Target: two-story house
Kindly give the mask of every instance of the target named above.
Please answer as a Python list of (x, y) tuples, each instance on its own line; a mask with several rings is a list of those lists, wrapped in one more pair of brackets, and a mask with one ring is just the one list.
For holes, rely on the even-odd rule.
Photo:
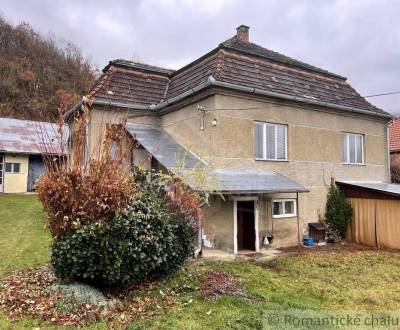
[[(250, 42), (248, 26), (237, 27), (237, 34), (196, 60), (176, 71), (123, 60), (113, 60), (104, 68), (103, 73), (90, 94), (91, 105), (86, 154), (93, 153), (101, 138), (105, 123), (120, 123), (127, 117), (126, 131), (133, 136), (141, 147), (133, 152), (134, 161), (146, 162), (147, 166), (163, 167), (175, 173), (206, 168), (218, 188), (210, 188), (211, 196), (205, 210), (200, 236), (203, 246), (237, 253), (243, 250), (258, 251), (270, 236), (274, 246), (296, 245), (307, 229), (307, 223), (317, 221), (324, 213), (328, 186), (332, 178), (339, 181), (365, 181), (388, 182), (388, 146), (386, 124), (392, 116), (368, 102), (349, 85), (344, 77), (299, 61)], [(184, 165), (180, 160), (184, 156)]]

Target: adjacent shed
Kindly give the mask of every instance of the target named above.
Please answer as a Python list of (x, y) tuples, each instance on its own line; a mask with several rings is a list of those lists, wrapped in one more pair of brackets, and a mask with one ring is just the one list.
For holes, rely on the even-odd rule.
[(400, 185), (378, 182), (336, 182), (343, 190), (349, 202), (353, 208), (353, 213), (352, 220), (347, 233), (347, 238), (356, 243), (374, 247), (400, 249)]
[(43, 160), (43, 155), (64, 155), (67, 150), (61, 146), (66, 145), (68, 137), (68, 128), (64, 126), (62, 139), (58, 133), (58, 128), (55, 124), (44, 122), (39, 122), (6, 118), (0, 118), (0, 193), (4, 192), (9, 193), (20, 193), (34, 190), (35, 182), (46, 169)]

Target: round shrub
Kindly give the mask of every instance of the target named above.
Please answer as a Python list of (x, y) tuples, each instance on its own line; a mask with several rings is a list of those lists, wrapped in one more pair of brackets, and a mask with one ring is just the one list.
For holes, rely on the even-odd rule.
[(195, 239), (195, 230), (192, 225), (178, 214), (172, 213), (165, 202), (162, 189), (151, 185), (147, 185), (124, 213), (120, 212), (110, 221), (85, 225), (76, 230), (65, 235), (55, 241), (52, 247), (51, 263), (55, 271), (56, 276), (64, 280), (71, 280), (83, 282), (99, 286), (122, 286), (142, 281), (156, 275), (165, 275), (179, 268), (193, 251)]

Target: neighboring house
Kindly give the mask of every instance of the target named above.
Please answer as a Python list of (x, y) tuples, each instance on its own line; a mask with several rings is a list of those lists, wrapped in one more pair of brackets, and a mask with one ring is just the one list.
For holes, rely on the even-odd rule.
[[(85, 155), (94, 155), (103, 135), (105, 123), (120, 124), (127, 117), (126, 129), (136, 140), (141, 147), (133, 152), (134, 162), (143, 161), (147, 167), (165, 168), (177, 174), (202, 168), (208, 170), (210, 181), (217, 182), (217, 187), (209, 188), (211, 195), (202, 224), (201, 239), (204, 246), (236, 253), (245, 250), (259, 251), (268, 236), (273, 236), (273, 246), (286, 246), (295, 244), (308, 230), (307, 222), (315, 222), (324, 215), (327, 191), (331, 178), (351, 184), (356, 180), (355, 189), (364, 181), (387, 182), (389, 177), (386, 124), (392, 116), (370, 104), (349, 85), (344, 77), (299, 61), (249, 42), (249, 28), (243, 25), (237, 28), (237, 34), (191, 63), (176, 71), (123, 60), (113, 60), (104, 68), (103, 74), (90, 92), (90, 119), (87, 129), (88, 135)], [(80, 105), (67, 115), (73, 128), (72, 118), (79, 115)], [(178, 166), (180, 157), (185, 157), (184, 165)]]
[(6, 118), (0, 118), (0, 192), (9, 193), (20, 193), (34, 190), (35, 182), (46, 169), (43, 159), (43, 155), (59, 155), (61, 151), (61, 147), (59, 143), (59, 137), (57, 133), (57, 126), (51, 123), (39, 122)]
[(388, 125), (389, 135), (389, 146), (390, 154), (393, 155), (399, 155), (400, 153), (400, 119), (399, 117), (395, 117), (390, 121)]
[(388, 123), (389, 143), (390, 159), (391, 173), (391, 181), (394, 183), (400, 183), (400, 117), (395, 117)]

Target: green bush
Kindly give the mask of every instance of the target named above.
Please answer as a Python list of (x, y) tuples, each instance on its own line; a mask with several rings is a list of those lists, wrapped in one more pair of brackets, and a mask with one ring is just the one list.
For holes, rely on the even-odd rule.
[(178, 215), (172, 213), (165, 202), (163, 189), (154, 185), (145, 185), (142, 191), (132, 203), (125, 213), (119, 213), (110, 221), (99, 224), (89, 224), (67, 234), (55, 241), (52, 247), (51, 263), (55, 271), (56, 276), (64, 280), (70, 280), (84, 282), (97, 286), (122, 286), (139, 282), (156, 275), (165, 275), (179, 268), (193, 251), (195, 240), (195, 230), (190, 223)]
[(336, 186), (332, 179), (328, 193), (326, 207), (325, 220), (329, 228), (333, 230), (344, 239), (348, 224), (351, 219), (352, 213), (352, 206), (347, 202), (344, 194), (340, 188)]

